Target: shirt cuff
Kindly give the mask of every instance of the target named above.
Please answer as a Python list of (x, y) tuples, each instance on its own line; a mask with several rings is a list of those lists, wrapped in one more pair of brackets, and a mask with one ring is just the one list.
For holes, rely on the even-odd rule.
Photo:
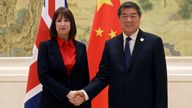
[(86, 90), (80, 90), (84, 93), (85, 99), (85, 101), (89, 100), (89, 98), (86, 92), (84, 91)]

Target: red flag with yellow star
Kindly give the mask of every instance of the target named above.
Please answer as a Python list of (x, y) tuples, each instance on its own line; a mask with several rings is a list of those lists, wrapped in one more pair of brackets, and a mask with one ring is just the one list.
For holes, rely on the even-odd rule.
[[(89, 67), (90, 75), (91, 79), (95, 76), (98, 70), (99, 65), (104, 47), (105, 41), (116, 36), (117, 34), (121, 33), (121, 29), (118, 18), (117, 13), (117, 11), (120, 5), (120, 1), (118, 0), (97, 0), (97, 4), (96, 11), (90, 37), (88, 47), (88, 55)], [(92, 104), (93, 108), (108, 108), (108, 87), (106, 87), (102, 92), (93, 99)]]

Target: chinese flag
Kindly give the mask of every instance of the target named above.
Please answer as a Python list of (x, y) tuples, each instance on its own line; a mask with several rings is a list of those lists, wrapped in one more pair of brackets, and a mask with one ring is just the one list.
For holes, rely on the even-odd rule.
[[(105, 41), (116, 36), (117, 35), (121, 33), (121, 29), (118, 18), (117, 13), (118, 7), (119, 9), (120, 1), (118, 0), (97, 0), (96, 10), (94, 20), (92, 27), (91, 33), (88, 45), (88, 55), (89, 67), (90, 75), (91, 79), (95, 76), (98, 70), (100, 61), (102, 56), (102, 54), (104, 47)], [(93, 99), (92, 104), (93, 108), (108, 108), (108, 87), (106, 87), (102, 92)]]

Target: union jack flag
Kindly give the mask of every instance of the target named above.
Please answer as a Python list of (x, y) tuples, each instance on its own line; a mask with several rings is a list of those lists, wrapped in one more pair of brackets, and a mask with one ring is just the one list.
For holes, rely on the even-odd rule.
[(29, 70), (27, 86), (25, 98), (24, 103), (24, 108), (38, 108), (39, 106), (40, 97), (42, 89), (42, 85), (40, 83), (38, 78), (37, 67), (37, 59), (39, 43), (46, 40), (50, 39), (49, 33), (49, 29), (52, 21), (52, 17), (56, 9), (57, 10), (59, 7), (64, 6), (62, 7), (67, 7), (67, 0), (44, 0), (44, 4), (42, 9), (42, 13), (40, 19), (40, 21), (37, 34), (36, 36), (36, 40), (34, 44), (33, 50), (33, 54), (31, 58), (31, 61)]

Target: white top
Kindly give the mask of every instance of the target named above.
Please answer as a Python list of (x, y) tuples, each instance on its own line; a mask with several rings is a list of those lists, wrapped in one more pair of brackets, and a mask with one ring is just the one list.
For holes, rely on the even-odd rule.
[[(139, 30), (139, 28), (135, 33), (129, 36), (131, 39), (129, 42), (130, 52), (132, 54), (135, 44), (136, 40)], [(123, 31), (123, 38), (124, 44), (123, 42), (124, 48), (125, 51), (126, 38), (128, 37)]]

